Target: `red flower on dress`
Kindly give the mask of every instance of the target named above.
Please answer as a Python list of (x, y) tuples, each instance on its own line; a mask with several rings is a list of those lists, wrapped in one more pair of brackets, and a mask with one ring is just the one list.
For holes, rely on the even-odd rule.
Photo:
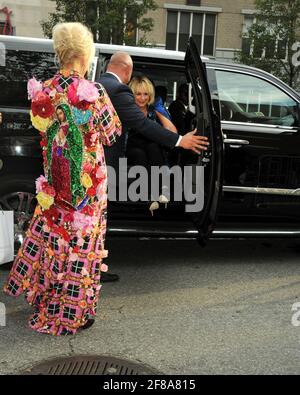
[(94, 211), (92, 207), (90, 206), (86, 206), (81, 210), (81, 214), (82, 213), (86, 215), (91, 216), (91, 217), (94, 216)]
[(40, 145), (43, 149), (43, 147), (47, 147), (47, 141), (44, 139), (43, 138), (40, 142)]
[(86, 147), (88, 148), (92, 147), (92, 144), (94, 144), (91, 138), (92, 138), (93, 133), (89, 132), (90, 133), (86, 133), (84, 136), (84, 142)]
[(90, 197), (92, 197), (96, 195), (96, 188), (92, 187), (87, 190), (87, 195)]
[(53, 227), (55, 232), (56, 230), (58, 234), (59, 233), (62, 237), (62, 238), (68, 242), (70, 242), (70, 236), (66, 229), (64, 227), (60, 227), (57, 226)]
[(34, 116), (38, 116), (37, 115), (43, 118), (49, 118), (54, 112), (55, 111), (50, 99), (46, 93), (45, 95), (45, 93), (41, 91), (37, 93), (35, 97), (32, 101), (31, 108), (33, 115)]
[(47, 183), (43, 183), (42, 188), (43, 192), (50, 196), (55, 197), (56, 193), (54, 188)]
[(72, 212), (70, 212), (66, 214), (64, 218), (65, 222), (73, 222), (74, 218), (74, 216)]
[(84, 111), (88, 110), (91, 104), (91, 103), (88, 102), (84, 100), (83, 101), (79, 101), (76, 107), (83, 111)]
[(44, 214), (47, 220), (52, 224), (57, 221), (58, 217), (59, 217), (59, 213), (57, 209), (53, 207), (52, 207), (47, 210), (44, 211)]

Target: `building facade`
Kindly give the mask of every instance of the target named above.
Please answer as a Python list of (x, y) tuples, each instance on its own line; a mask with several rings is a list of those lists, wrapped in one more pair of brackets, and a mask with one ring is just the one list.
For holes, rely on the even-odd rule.
[(148, 37), (150, 42), (157, 46), (168, 49), (172, 49), (185, 50), (187, 37), (191, 35), (195, 38), (198, 48), (202, 55), (212, 56), (227, 61), (232, 61), (237, 50), (241, 50), (243, 44), (242, 35), (251, 21), (255, 6), (254, 7), (255, 0), (157, 0), (158, 9), (150, 14), (155, 19), (155, 26), (153, 31)]
[[(156, 0), (158, 7), (156, 11), (151, 12), (146, 16), (151, 16), (154, 20), (154, 30), (147, 35), (148, 45), (174, 50), (185, 50), (188, 37), (192, 35), (195, 39), (196, 43), (201, 54), (232, 62), (236, 51), (243, 47), (242, 33), (246, 31), (247, 26), (251, 23), (255, 0)], [(0, 9), (7, 7), (11, 12), (10, 19), (14, 34), (20, 36), (43, 37), (40, 21), (47, 18), (48, 14), (55, 11), (55, 3), (48, 0), (0, 0)], [(0, 28), (5, 26), (6, 15), (2, 12), (0, 16)], [(137, 32), (137, 41), (140, 36)]]
[[(44, 37), (40, 22), (43, 20), (48, 18), (49, 13), (54, 11), (55, 7), (53, 2), (46, 0), (0, 0), (0, 10), (7, 8), (11, 13), (9, 18), (13, 31), (13, 35), (32, 37)], [(0, 32), (2, 33), (4, 28), (7, 23), (7, 16), (5, 12), (0, 12)]]

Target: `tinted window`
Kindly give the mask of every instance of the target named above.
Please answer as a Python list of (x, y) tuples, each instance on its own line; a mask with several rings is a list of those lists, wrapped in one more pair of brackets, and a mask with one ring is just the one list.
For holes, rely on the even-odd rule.
[(46, 80), (53, 76), (57, 70), (54, 61), (54, 54), (37, 52), (12, 50), (6, 50), (5, 65), (0, 67), (0, 93), (1, 91), (0, 102), (0, 106), (17, 107), (29, 107), (29, 103), (27, 95), (27, 81), (34, 76), (39, 80)]
[(280, 89), (268, 82), (257, 77), (245, 74), (241, 74), (236, 72), (222, 71), (216, 70), (216, 76), (222, 115), (222, 120), (264, 124), (290, 126), (298, 126), (297, 103)]
[(133, 59), (134, 65), (134, 70), (133, 75), (145, 75), (151, 80), (155, 87), (159, 86), (163, 86), (167, 89), (166, 106), (168, 107), (171, 102), (175, 100), (178, 87), (183, 83), (186, 83), (186, 78), (183, 67), (171, 67), (170, 65), (154, 64), (147, 64), (145, 60), (141, 62), (137, 60)]

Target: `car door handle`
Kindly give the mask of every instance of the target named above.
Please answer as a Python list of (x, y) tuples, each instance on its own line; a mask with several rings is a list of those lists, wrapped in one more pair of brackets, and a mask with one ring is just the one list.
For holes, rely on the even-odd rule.
[(248, 145), (250, 144), (248, 140), (232, 139), (225, 138), (224, 141), (225, 144), (229, 144), (232, 147), (236, 148), (240, 148), (241, 146)]

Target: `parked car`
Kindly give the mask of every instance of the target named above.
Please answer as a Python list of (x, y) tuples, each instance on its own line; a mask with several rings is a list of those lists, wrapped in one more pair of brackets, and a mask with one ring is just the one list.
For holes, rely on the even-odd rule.
[[(134, 60), (134, 74), (145, 74), (157, 85), (166, 87), (168, 91), (167, 105), (175, 99), (178, 85), (188, 82), (190, 86), (190, 108), (194, 115), (199, 132), (209, 137), (211, 143), (209, 152), (198, 156), (191, 151), (186, 155), (178, 156), (179, 166), (184, 166), (186, 161), (194, 166), (205, 166), (205, 193), (204, 208), (197, 213), (185, 213), (184, 202), (171, 202), (167, 209), (161, 208), (151, 217), (147, 202), (109, 201), (108, 212), (108, 236), (143, 237), (177, 237), (196, 238), (202, 245), (210, 236), (215, 237), (300, 237), (300, 134), (299, 130), (300, 98), (299, 94), (275, 77), (261, 70), (237, 64), (222, 63), (208, 58), (201, 58), (191, 39), (186, 53), (156, 49), (96, 44), (96, 55), (91, 78), (96, 79), (104, 72), (110, 56), (117, 50), (127, 51)], [(16, 245), (21, 242), (35, 204), (35, 179), (43, 172), (39, 142), (39, 135), (30, 122), (26, 83), (33, 75), (40, 80), (47, 80), (57, 71), (51, 40), (18, 37), (0, 36), (0, 42), (7, 48), (5, 65), (0, 66), (0, 110), (2, 117), (0, 128), (0, 204), (3, 209), (13, 209), (15, 213), (15, 229)]]

